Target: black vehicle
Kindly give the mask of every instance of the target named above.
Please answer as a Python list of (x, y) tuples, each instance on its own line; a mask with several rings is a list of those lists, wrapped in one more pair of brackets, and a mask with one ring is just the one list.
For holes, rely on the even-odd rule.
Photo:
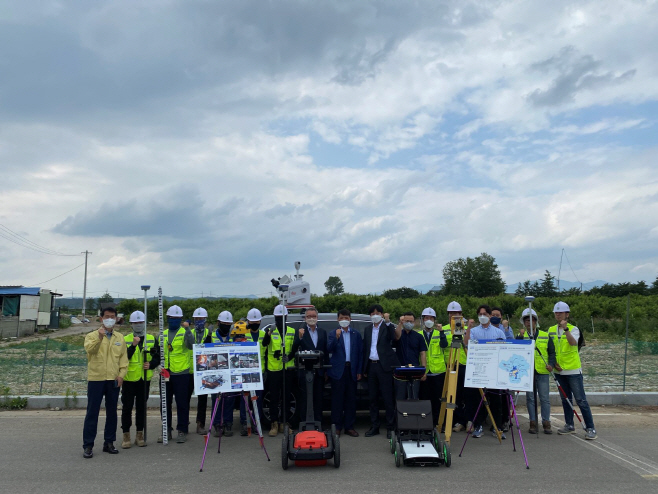
[[(288, 422), (294, 426), (298, 423), (300, 419), (297, 409), (297, 399), (300, 395), (297, 379), (294, 379), (291, 392), (290, 407), (286, 414)], [(337, 313), (319, 313), (317, 325), (328, 333), (339, 328), (337, 320)], [(369, 410), (368, 386), (366, 379), (362, 379), (357, 385), (357, 410)], [(352, 328), (357, 331), (363, 336), (366, 328), (372, 324), (369, 314), (351, 314)], [(270, 396), (266, 379), (264, 388), (263, 409), (263, 415), (262, 419), (265, 428), (270, 425), (271, 417), (269, 416)], [(297, 330), (304, 324), (304, 314), (292, 313), (286, 317), (286, 325)], [(331, 408), (331, 383), (327, 381), (324, 388), (323, 401), (323, 409), (326, 414)], [(266, 331), (275, 325), (274, 315), (263, 316), (260, 328)]]

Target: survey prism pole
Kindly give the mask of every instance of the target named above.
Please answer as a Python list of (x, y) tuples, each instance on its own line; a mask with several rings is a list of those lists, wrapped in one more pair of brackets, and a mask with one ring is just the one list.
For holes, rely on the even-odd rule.
[[(143, 346), (143, 362), (146, 363), (148, 354), (147, 349), (148, 334), (147, 331), (148, 320), (147, 315), (147, 292), (151, 287), (148, 285), (142, 285), (141, 288), (144, 292), (144, 306), (145, 326)], [(147, 380), (147, 370), (143, 368), (143, 376), (145, 388), (143, 392), (145, 401), (144, 406), (144, 441), (147, 441), (147, 409), (150, 387), (150, 381)]]

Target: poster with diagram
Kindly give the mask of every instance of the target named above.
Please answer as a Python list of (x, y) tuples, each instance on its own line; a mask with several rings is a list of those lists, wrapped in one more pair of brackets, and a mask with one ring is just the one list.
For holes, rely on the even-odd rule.
[(469, 342), (464, 387), (502, 389), (518, 391), (532, 391), (534, 374), (534, 352), (535, 342), (531, 340), (509, 340), (505, 341), (491, 340), (482, 340), (477, 343)]
[(258, 390), (263, 390), (263, 378), (261, 368), (259, 343), (255, 342), (232, 342), (230, 343), (217, 343), (194, 345), (193, 352), (194, 391), (196, 395)]

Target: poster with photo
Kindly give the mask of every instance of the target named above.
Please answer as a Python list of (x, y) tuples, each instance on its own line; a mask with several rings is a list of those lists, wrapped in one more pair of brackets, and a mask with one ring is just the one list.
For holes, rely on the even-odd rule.
[(263, 390), (263, 384), (259, 344), (255, 342), (231, 342), (194, 345), (193, 349), (194, 375), (194, 395), (244, 391)]

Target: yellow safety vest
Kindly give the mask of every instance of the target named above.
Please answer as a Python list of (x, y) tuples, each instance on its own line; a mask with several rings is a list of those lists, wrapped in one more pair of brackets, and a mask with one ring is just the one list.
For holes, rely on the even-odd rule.
[[(192, 351), (190, 355), (190, 374), (194, 373), (195, 366), (194, 357), (194, 352)], [(209, 332), (208, 328), (204, 328), (204, 330), (203, 335), (201, 340), (201, 344), (203, 344), (208, 336)], [(192, 329), (192, 332), (195, 338), (195, 345), (196, 343), (196, 329)]]
[[(165, 362), (165, 366), (171, 373), (180, 373), (189, 370), (191, 363), (191, 356), (192, 350), (186, 348), (184, 342), (185, 328), (180, 327), (170, 345), (169, 343), (168, 336), (169, 329), (164, 331)], [(168, 349), (171, 345), (171, 351)]]
[[(440, 330), (434, 329), (431, 335), (430, 341), (428, 345), (428, 350), (426, 354), (427, 370), (429, 374), (440, 374), (446, 372), (446, 363), (443, 350), (440, 346)], [(421, 329), (421, 335), (425, 340), (424, 330)]]
[[(283, 363), (282, 359), (283, 355), (278, 359), (274, 357), (274, 353), (282, 350), (282, 340), (279, 332), (275, 327), (272, 331), (270, 343), (267, 348), (267, 355), (268, 371), (279, 371), (283, 369)], [(292, 344), (294, 340), (295, 330), (290, 327), (286, 328), (285, 352), (289, 354), (292, 349)], [(294, 366), (294, 361), (292, 360), (286, 364), (286, 368), (290, 368)]]
[[(577, 345), (571, 345), (563, 332), (562, 337), (558, 336), (558, 326), (556, 325), (549, 328), (549, 332), (553, 338), (556, 354), (557, 364), (564, 370), (573, 370), (581, 368), (581, 361), (580, 359)], [(574, 326), (570, 324), (566, 324), (570, 331)]]
[[(265, 358), (266, 348), (262, 345), (262, 341), (266, 334), (264, 330), (259, 330), (258, 342), (258, 346), (260, 351), (261, 364), (261, 368), (264, 369), (265, 363)], [(245, 336), (246, 341), (253, 342), (253, 338), (250, 330)]]
[[(448, 346), (443, 349), (445, 364), (447, 367), (449, 364), (449, 360), (452, 340), (453, 336), (450, 329), (450, 324), (446, 324), (441, 328), (446, 331), (446, 337), (448, 342)], [(460, 365), (466, 365), (467, 357), (465, 352), (462, 348), (456, 349)]]
[[(144, 359), (144, 352), (139, 350), (141, 349), (137, 346), (133, 355), (129, 361), (127, 375), (126, 373), (125, 381), (134, 382), (138, 381), (144, 377), (144, 371), (143, 367)], [(155, 336), (148, 334), (146, 336), (146, 349), (147, 353), (146, 360), (149, 363), (152, 359), (149, 350), (155, 346)], [(134, 339), (134, 334), (132, 333), (124, 337), (127, 347), (131, 346)], [(153, 374), (153, 370), (147, 370), (146, 379), (150, 381)]]

